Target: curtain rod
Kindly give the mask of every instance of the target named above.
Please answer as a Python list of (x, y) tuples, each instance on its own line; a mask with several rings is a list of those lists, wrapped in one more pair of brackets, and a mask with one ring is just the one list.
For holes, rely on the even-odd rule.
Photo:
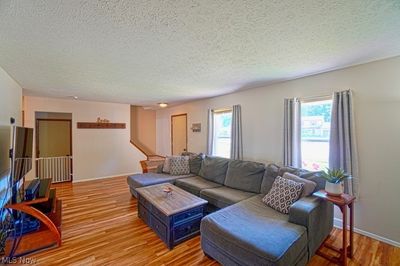
[[(310, 100), (314, 99), (325, 98), (332, 97), (334, 93), (333, 91), (332, 93), (324, 95), (312, 96), (300, 97), (296, 97), (297, 99), (302, 100)], [(348, 90), (344, 90), (342, 91), (351, 92), (351, 89), (346, 89)]]
[(306, 101), (320, 99), (328, 98), (332, 98), (333, 94), (333, 93), (329, 94), (323, 95), (313, 96), (299, 97), (297, 98), (301, 101)]

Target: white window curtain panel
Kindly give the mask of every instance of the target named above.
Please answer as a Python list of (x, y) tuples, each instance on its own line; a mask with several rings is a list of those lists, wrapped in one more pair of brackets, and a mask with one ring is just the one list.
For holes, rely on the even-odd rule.
[(232, 113), (231, 134), (231, 144), (230, 155), (231, 159), (235, 159), (242, 160), (243, 158), (243, 152), (242, 135), (241, 106), (239, 105), (234, 105), (232, 109)]
[(345, 193), (357, 196), (359, 195), (358, 190), (358, 161), (354, 122), (353, 106), (352, 97), (352, 93), (350, 90), (335, 92), (333, 96), (331, 125), (330, 136), (329, 161), (329, 168), (342, 169), (352, 177), (346, 180), (344, 185)]
[(212, 109), (208, 109), (208, 117), (207, 126), (208, 130), (207, 141), (207, 153), (208, 155), (212, 155), (213, 153), (213, 149), (214, 133), (213, 126), (214, 128), (213, 115), (213, 111)]
[(298, 167), (302, 167), (301, 154), (301, 128), (300, 105), (300, 100), (297, 98), (292, 98), (290, 99), (285, 99), (284, 102), (284, 160), (284, 165), (289, 166)]

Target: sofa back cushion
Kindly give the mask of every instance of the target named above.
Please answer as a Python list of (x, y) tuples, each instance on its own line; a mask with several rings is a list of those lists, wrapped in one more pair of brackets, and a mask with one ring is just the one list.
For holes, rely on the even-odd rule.
[(320, 171), (316, 172), (308, 172), (300, 174), (300, 177), (314, 182), (316, 183), (316, 187), (314, 191), (317, 191), (325, 188), (325, 183), (326, 181), (322, 176), (323, 171)]
[(280, 167), (278, 165), (274, 164), (269, 164), (265, 169), (264, 175), (262, 180), (260, 192), (261, 194), (265, 194), (269, 192), (272, 187), (272, 185), (274, 182), (276, 177), (278, 176)]
[(224, 184), (225, 179), (228, 166), (228, 164), (230, 160), (225, 158), (209, 156), (206, 156), (202, 162), (200, 170), (198, 175), (206, 179), (216, 183), (223, 184)]
[(197, 175), (198, 175), (201, 168), (202, 162), (204, 158), (204, 154), (202, 153), (198, 154), (195, 154), (189, 155), (189, 161), (190, 169), (190, 173)]
[(265, 165), (261, 163), (247, 161), (237, 160), (233, 160), (229, 162), (226, 176), (224, 184), (225, 186), (245, 191), (249, 192), (260, 193), (260, 188), (265, 169)]
[(279, 176), (283, 177), (284, 174), (287, 173), (293, 174), (299, 176), (303, 175), (301, 174), (309, 173), (310, 171), (300, 168), (297, 168), (289, 166), (282, 166), (284, 167), (280, 167), (278, 173)]

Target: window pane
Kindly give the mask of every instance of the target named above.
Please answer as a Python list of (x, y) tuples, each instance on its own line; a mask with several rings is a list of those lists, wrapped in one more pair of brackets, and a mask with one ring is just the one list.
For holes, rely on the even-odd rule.
[(214, 136), (213, 151), (213, 155), (223, 157), (229, 158), (230, 156), (231, 133), (232, 112), (224, 112), (218, 113), (217, 111), (214, 115)]
[(324, 101), (318, 101), (302, 103), (301, 108), (301, 139), (302, 161), (302, 167), (309, 170), (323, 170), (328, 167), (329, 157), (329, 144), (330, 130), (331, 114), (332, 100), (326, 100)]

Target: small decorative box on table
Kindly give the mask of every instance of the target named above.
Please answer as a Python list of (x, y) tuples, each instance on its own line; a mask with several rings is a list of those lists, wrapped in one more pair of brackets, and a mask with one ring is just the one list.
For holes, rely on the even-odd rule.
[(138, 215), (146, 224), (152, 228), (161, 239), (165, 242), (170, 250), (176, 245), (198, 234), (200, 230), (200, 222), (204, 215), (204, 211), (207, 201), (200, 198), (171, 184), (160, 184), (151, 186), (139, 188), (137, 189), (138, 195)]
[[(328, 194), (325, 190), (321, 190), (312, 194), (315, 196), (328, 201), (339, 207), (342, 213), (343, 217), (342, 249), (339, 249), (325, 242), (323, 245), (328, 248), (340, 254), (340, 256), (338, 257), (326, 254), (320, 251), (317, 251), (317, 254), (335, 263), (347, 266), (347, 258), (353, 258), (353, 239), (354, 217), (353, 219), (354, 212), (353, 208), (355, 197), (344, 193), (339, 196), (332, 196)], [(347, 208), (351, 209), (350, 210), (350, 228), (349, 233), (350, 237), (348, 246), (347, 241)]]

